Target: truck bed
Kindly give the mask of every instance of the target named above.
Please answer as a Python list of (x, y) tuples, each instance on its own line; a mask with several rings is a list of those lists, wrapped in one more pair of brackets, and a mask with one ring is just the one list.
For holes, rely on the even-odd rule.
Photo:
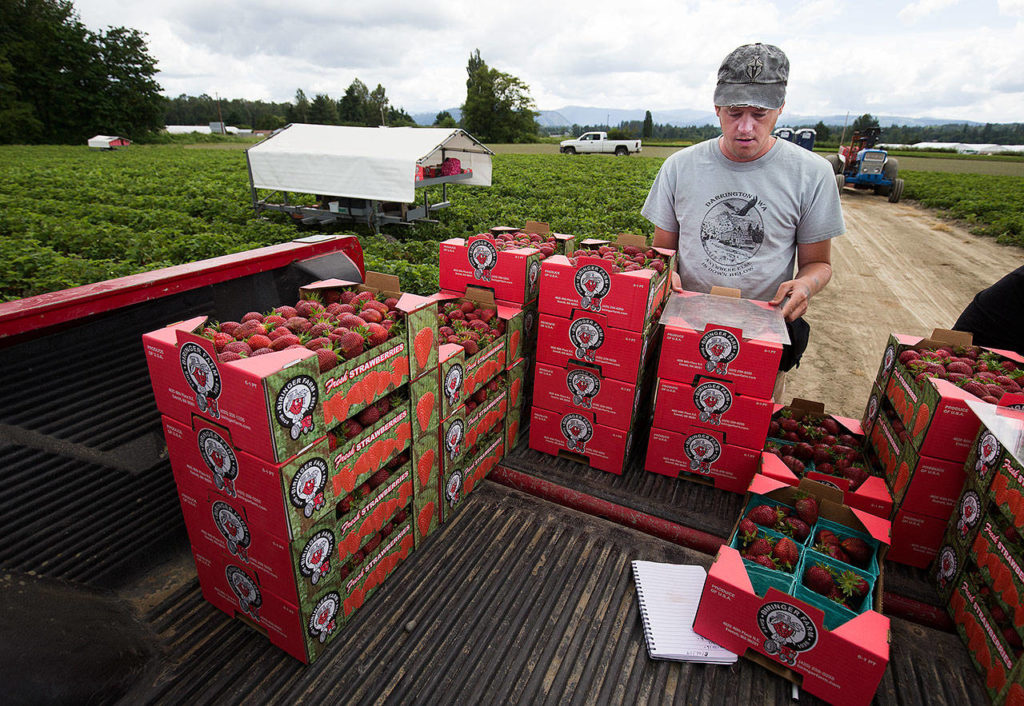
[[(740, 511), (741, 497), (647, 473), (636, 464), (619, 477), (534, 452), (521, 443), (465, 501), (456, 516), (412, 555), (343, 629), (320, 660), (305, 667), (239, 620), (233, 620), (202, 600), (141, 348), (141, 334), (157, 326), (223, 306), (230, 294), (212, 285), (66, 321), (39, 334), (0, 341), (2, 411), (0, 415), (0, 587), (0, 679), (8, 702), (188, 703), (293, 702), (299, 699), (353, 703), (787, 703), (793, 694), (790, 682), (745, 659), (730, 667), (651, 661), (646, 654), (629, 561), (643, 559), (709, 565)], [(957, 634), (942, 629), (944, 613), (925, 573), (890, 564), (885, 570), (886, 610), (893, 618), (891, 662), (874, 701), (880, 704), (983, 704), (985, 690)], [(132, 651), (98, 641), (97, 614), (107, 627), (123, 630)], [(251, 297), (255, 286), (240, 280), (232, 283), (239, 296)], [(265, 275), (255, 274), (260, 291), (269, 291)], [(109, 671), (94, 667), (110, 651)]]

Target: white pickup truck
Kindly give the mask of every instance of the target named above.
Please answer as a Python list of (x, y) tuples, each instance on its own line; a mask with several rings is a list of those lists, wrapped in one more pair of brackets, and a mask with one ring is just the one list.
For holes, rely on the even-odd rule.
[(642, 149), (640, 140), (609, 140), (606, 132), (588, 132), (575, 139), (560, 141), (560, 152), (565, 154), (588, 153), (613, 153), (618, 156), (626, 156), (633, 152), (639, 153)]

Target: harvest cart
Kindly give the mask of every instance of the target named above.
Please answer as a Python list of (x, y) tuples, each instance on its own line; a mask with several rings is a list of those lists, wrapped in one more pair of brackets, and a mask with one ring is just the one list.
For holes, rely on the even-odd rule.
[[(454, 183), (483, 186), (491, 185), (491, 157), (494, 153), (463, 130), (442, 128), (373, 128), (301, 124), (291, 124), (246, 152), (253, 206), (257, 214), (267, 211), (283, 212), (307, 226), (351, 222), (366, 224), (378, 233), (383, 224), (411, 225), (417, 222), (432, 222), (433, 213), (449, 206), (447, 186)], [(427, 187), (441, 186), (440, 200), (432, 202)], [(315, 203), (311, 204), (301, 194), (314, 195)]]

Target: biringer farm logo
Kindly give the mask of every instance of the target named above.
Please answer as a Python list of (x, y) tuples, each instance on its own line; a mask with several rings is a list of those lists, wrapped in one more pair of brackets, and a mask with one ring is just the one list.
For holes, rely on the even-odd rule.
[(262, 597), (258, 585), (243, 569), (233, 564), (226, 567), (225, 573), (228, 583), (236, 597), (241, 611), (250, 615), (254, 620), (259, 621), (259, 609), (262, 604)]
[(541, 265), (539, 259), (534, 259), (530, 261), (528, 268), (527, 275), (529, 298), (533, 298), (537, 291), (539, 276), (541, 269)]
[(567, 387), (572, 397), (573, 404), (588, 409), (592, 407), (593, 398), (601, 391), (601, 379), (592, 372), (585, 370), (572, 370), (567, 374), (566, 381)]
[(1002, 450), (999, 442), (991, 431), (985, 430), (978, 440), (977, 450), (977, 459), (975, 465), (975, 472), (979, 479), (984, 480), (992, 469), (996, 467), (996, 462)]
[(940, 588), (944, 588), (952, 582), (959, 568), (959, 562), (955, 551), (953, 547), (945, 544), (939, 552), (937, 564), (938, 567), (936, 577)]
[(706, 360), (705, 371), (717, 374), (728, 374), (728, 364), (735, 359), (739, 352), (739, 342), (735, 335), (726, 330), (716, 329), (707, 332), (700, 340), (698, 348), (700, 353)]
[(463, 471), (457, 468), (452, 474), (446, 484), (445, 489), (445, 495), (450, 507), (454, 508), (461, 498), (461, 491), (463, 484)]
[(455, 405), (457, 402), (462, 390), (464, 381), (464, 370), (461, 364), (455, 363), (449, 370), (445, 376), (444, 383), (444, 393), (451, 405)]
[(341, 600), (338, 592), (332, 591), (322, 597), (317, 603), (312, 612), (307, 626), (310, 637), (324, 643), (330, 635), (336, 628), (336, 617), (341, 606)]
[(607, 271), (596, 265), (585, 265), (576, 272), (574, 279), (574, 285), (580, 300), (582, 310), (601, 311), (602, 300), (609, 293), (611, 286), (611, 277)]
[(226, 502), (216, 500), (212, 507), (212, 514), (215, 525), (226, 541), (228, 550), (231, 554), (236, 555), (242, 560), (248, 562), (247, 555), (251, 540), (251, 535), (246, 523), (240, 514)]
[(494, 244), (485, 239), (480, 239), (471, 243), (467, 250), (470, 264), (474, 271), (474, 278), (483, 281), (490, 281), (491, 277), (491, 271), (497, 263), (498, 252)]
[(461, 446), (465, 433), (465, 426), (463, 420), (459, 419), (455, 419), (449, 427), (445, 435), (444, 441), (444, 445), (450, 460), (454, 461), (461, 454)]
[(277, 397), (275, 407), (277, 420), (284, 428), (288, 429), (292, 440), (297, 440), (301, 435), (311, 433), (315, 428), (312, 413), (318, 402), (318, 390), (316, 381), (308, 375), (300, 375), (289, 380), (282, 388)]
[(964, 492), (959, 504), (959, 518), (957, 522), (957, 529), (961, 539), (966, 539), (968, 535), (978, 523), (981, 515), (981, 501), (979, 496), (974, 490), (968, 490)]
[(239, 470), (237, 458), (229, 444), (218, 434), (210, 429), (202, 429), (198, 435), (198, 445), (200, 454), (208, 468), (212, 472), (214, 483), (218, 489), (223, 491), (232, 497), (236, 497), (235, 483)]
[(768, 655), (777, 656), (780, 661), (794, 667), (800, 654), (814, 648), (818, 639), (817, 629), (810, 617), (800, 609), (793, 605), (783, 602), (777, 601), (767, 603), (760, 608), (757, 614), (758, 627), (766, 638), (762, 648)]
[(695, 404), (699, 412), (699, 418), (701, 422), (719, 425), (723, 414), (731, 408), (733, 398), (729, 389), (719, 383), (713, 382), (705, 382), (695, 388), (693, 398)]
[(309, 539), (301, 552), (299, 568), (302, 574), (309, 579), (314, 587), (318, 582), (331, 571), (331, 558), (334, 552), (335, 542), (335, 535), (329, 528), (318, 532)]
[(317, 511), (323, 508), (326, 503), (324, 491), (329, 475), (327, 462), (321, 458), (315, 458), (309, 460), (300, 467), (293, 478), (290, 487), (289, 497), (293, 506), (301, 510), (306, 518), (310, 518)]
[(594, 432), (592, 424), (586, 417), (578, 414), (568, 414), (563, 417), (560, 424), (562, 433), (567, 442), (567, 447), (569, 451), (583, 454), (586, 450), (586, 445), (593, 436)]
[(584, 318), (571, 323), (568, 334), (570, 341), (575, 349), (575, 356), (579, 359), (591, 362), (595, 361), (597, 349), (603, 344), (605, 335), (601, 326), (595, 320)]
[(890, 344), (887, 347), (883, 355), (883, 375), (888, 375), (891, 371), (895, 361), (896, 357), (895, 349), (894, 345)]
[(866, 416), (869, 424), (874, 422), (877, 417), (880, 405), (878, 393), (873, 393), (869, 400)]
[(187, 342), (181, 346), (179, 354), (179, 361), (187, 384), (192, 388), (196, 395), (196, 400), (199, 410), (215, 418), (219, 418), (218, 399), (221, 393), (222, 387), (221, 377), (214, 360), (203, 347), (193, 342)]
[(721, 446), (717, 439), (707, 434), (698, 433), (690, 436), (684, 441), (684, 452), (690, 461), (691, 471), (709, 475), (712, 470), (711, 466), (721, 455)]

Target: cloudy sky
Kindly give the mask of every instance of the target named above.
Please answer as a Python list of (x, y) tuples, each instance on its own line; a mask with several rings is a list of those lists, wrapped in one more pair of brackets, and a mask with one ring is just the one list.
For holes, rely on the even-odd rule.
[(318, 0), (159, 0), (153, 3), (126, 3), (121, 0), (73, 0), (82, 22), (93, 30), (122, 25), (146, 31), (165, 93), (288, 101), (300, 86), (307, 94), (326, 93), (338, 99), (355, 77), (372, 87), (382, 83), (392, 103), (414, 114), (458, 106), (464, 101), (467, 57), (477, 47), (487, 64), (524, 80), (539, 110), (556, 110), (567, 105), (656, 110), (710, 108), (718, 63), (735, 46), (755, 41), (778, 44), (792, 61), (786, 111), (803, 115), (860, 113), (1000, 122), (1024, 122), (1024, 0), (918, 0), (911, 2), (868, 0), (657, 0), (639, 5), (601, 0), (561, 6), (535, 0), (492, 2), (488, 0), (364, 0), (357, 2)]

